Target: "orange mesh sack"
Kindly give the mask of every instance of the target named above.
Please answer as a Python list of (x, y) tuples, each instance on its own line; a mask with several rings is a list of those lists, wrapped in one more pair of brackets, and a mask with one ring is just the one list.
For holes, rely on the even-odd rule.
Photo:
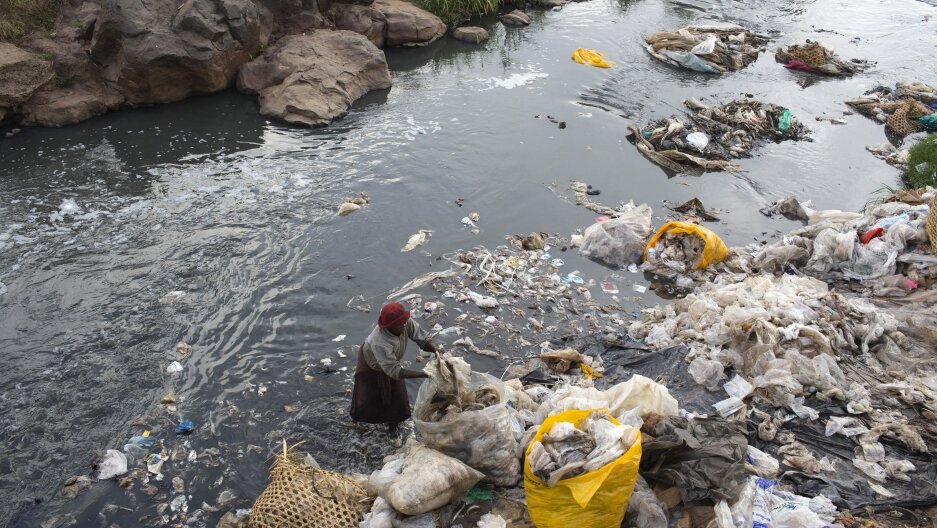
[(364, 515), (370, 508), (371, 500), (362, 486), (343, 474), (311, 467), (305, 463), (301, 456), (288, 450), (284, 441), (283, 453), (278, 456), (270, 471), (268, 486), (255, 501), (248, 522), (249, 528), (357, 528)]

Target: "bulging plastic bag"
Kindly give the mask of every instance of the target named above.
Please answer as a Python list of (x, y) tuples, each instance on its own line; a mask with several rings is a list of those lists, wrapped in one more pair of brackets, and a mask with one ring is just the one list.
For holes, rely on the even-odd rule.
[(652, 230), (651, 223), (652, 210), (646, 203), (635, 207), (633, 203), (629, 203), (618, 217), (602, 222), (595, 223), (585, 229), (580, 247), (580, 253), (612, 267), (621, 268), (628, 266), (628, 264), (640, 262), (644, 248), (645, 241)]
[[(637, 479), (641, 456), (641, 439), (639, 431), (637, 437), (627, 452), (607, 465), (572, 478), (559, 480), (554, 487), (549, 487), (533, 474), (527, 456), (531, 452), (529, 446), (525, 455), (524, 474), (524, 487), (528, 510), (536, 528), (606, 528), (620, 525), (625, 515), (628, 502)], [(542, 440), (544, 435), (558, 422), (570, 422), (577, 425), (595, 412), (595, 410), (572, 410), (548, 417), (539, 428), (531, 445)], [(612, 419), (613, 424), (618, 425), (617, 420)]]
[(419, 515), (443, 506), (464, 495), (483, 477), (482, 473), (469, 467), (462, 462), (419, 444), (411, 440), (402, 452), (386, 457), (384, 468), (371, 474), (368, 483), (368, 492), (384, 499), (397, 511), (407, 515)]
[[(629, 501), (625, 520), (622, 526), (626, 528), (669, 528), (669, 512), (644, 479), (639, 475), (631, 497)], [(735, 528), (731, 526), (726, 528)]]
[(104, 458), (98, 466), (98, 471), (97, 478), (101, 480), (105, 480), (128, 473), (128, 460), (126, 455), (120, 451), (108, 449), (105, 454)]
[(688, 368), (688, 372), (698, 384), (702, 385), (711, 391), (717, 390), (720, 382), (724, 377), (724, 368), (721, 362), (708, 359), (702, 357), (698, 357), (691, 362)]
[(712, 231), (702, 226), (688, 222), (670, 221), (661, 226), (648, 242), (644, 251), (644, 258), (647, 259), (648, 251), (654, 248), (660, 238), (669, 233), (696, 236), (703, 240), (703, 249), (698, 261), (690, 264), (696, 269), (704, 269), (710, 265), (722, 262), (728, 255), (728, 249), (724, 242)]
[(514, 429), (513, 410), (508, 405), (507, 391), (502, 382), (490, 375), (472, 372), (470, 380), (462, 389), (468, 391), (491, 388), (496, 394), (498, 403), (478, 410), (468, 410), (447, 416), (444, 421), (432, 421), (433, 405), (432, 400), (437, 395), (436, 384), (430, 379), (421, 385), (415, 401), (413, 417), (416, 431), (420, 439), (426, 446), (462, 461), (485, 475), (485, 481), (496, 485), (509, 487), (515, 485), (520, 477), (520, 461), (516, 455), (518, 442)]

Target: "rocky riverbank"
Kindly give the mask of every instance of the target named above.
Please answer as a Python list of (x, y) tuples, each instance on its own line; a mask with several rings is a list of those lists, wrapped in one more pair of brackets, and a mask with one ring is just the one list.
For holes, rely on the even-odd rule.
[(355, 0), (354, 4), (334, 3), (330, 0), (281, 1), (277, 0), (166, 0), (99, 0), (92, 2), (71, 2), (63, 5), (51, 33), (35, 33), (16, 45), (0, 42), (0, 122), (13, 121), (27, 125), (58, 126), (73, 124), (115, 109), (176, 101), (196, 95), (217, 92), (236, 85), (245, 92), (259, 94), (262, 113), (294, 123), (321, 126), (344, 114), (353, 102), (369, 91), (390, 88), (391, 80), (382, 48), (423, 46), (445, 35), (446, 25), (437, 17), (403, 0)]

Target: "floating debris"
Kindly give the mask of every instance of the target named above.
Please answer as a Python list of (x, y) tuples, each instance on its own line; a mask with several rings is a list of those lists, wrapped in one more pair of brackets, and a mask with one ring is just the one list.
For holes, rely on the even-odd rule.
[(761, 52), (765, 51), (768, 38), (746, 30), (736, 25), (715, 26), (693, 25), (674, 31), (656, 33), (646, 38), (645, 48), (652, 57), (670, 65), (707, 73), (721, 74), (727, 71), (741, 70), (755, 60)]
[(846, 77), (866, 69), (871, 65), (866, 61), (855, 59), (847, 62), (836, 55), (834, 49), (828, 46), (808, 39), (804, 44), (793, 45), (786, 49), (777, 49), (775, 57), (776, 61), (782, 64), (788, 69), (823, 75)]

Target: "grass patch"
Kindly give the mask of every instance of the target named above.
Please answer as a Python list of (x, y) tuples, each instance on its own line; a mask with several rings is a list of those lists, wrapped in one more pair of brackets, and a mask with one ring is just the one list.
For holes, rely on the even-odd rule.
[(53, 28), (61, 0), (0, 0), (0, 41), (17, 42), (34, 30), (49, 30)]
[(933, 186), (937, 187), (937, 152), (937, 134), (930, 134), (909, 148), (909, 154), (908, 169), (904, 176), (905, 182), (910, 189), (916, 189), (928, 186)]
[(418, 0), (419, 6), (431, 12), (442, 19), (446, 23), (451, 26), (457, 24), (463, 20), (475, 16), (481, 16), (493, 13), (501, 6), (501, 0)]

